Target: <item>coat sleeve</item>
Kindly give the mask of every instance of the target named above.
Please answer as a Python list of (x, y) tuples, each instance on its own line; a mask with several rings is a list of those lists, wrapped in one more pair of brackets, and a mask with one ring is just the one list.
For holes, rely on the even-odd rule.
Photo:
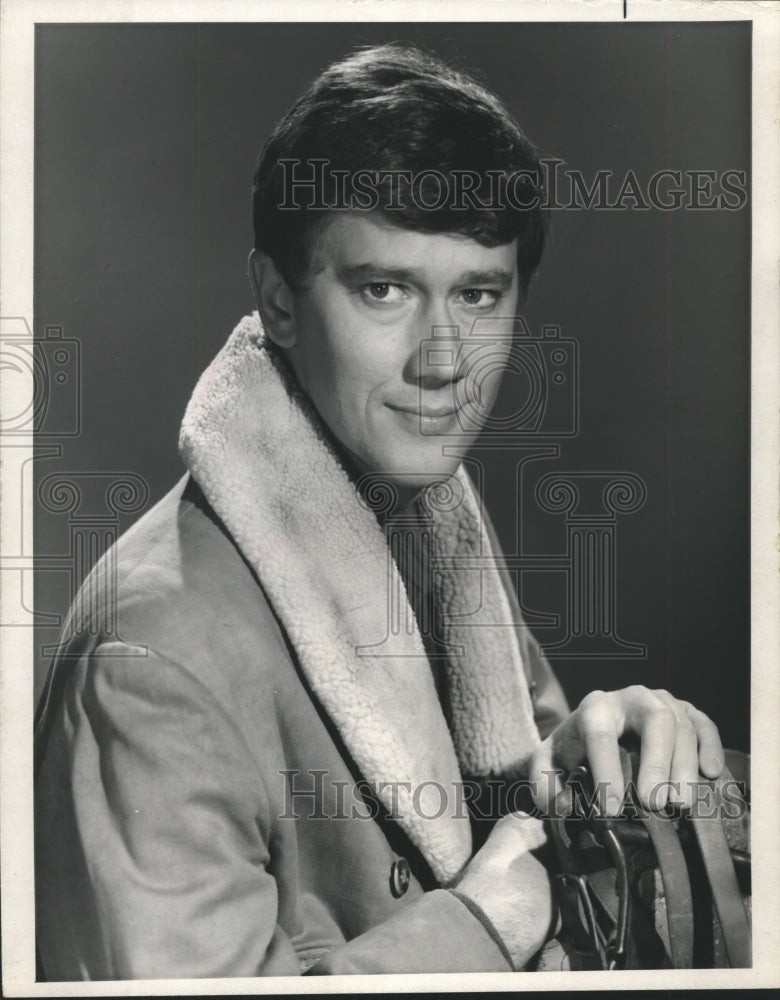
[(561, 686), (541, 648), (523, 622), (518, 629), (522, 655), (531, 690), (535, 720), (541, 738), (545, 739), (552, 731), (570, 712), (568, 702)]
[[(144, 657), (130, 657), (122, 644), (112, 642), (76, 663), (54, 711), (46, 753), (36, 787), (36, 879), (38, 948), (48, 980), (297, 975), (302, 971), (291, 939), (279, 922), (279, 903), (271, 853), (271, 818), (261, 776), (237, 727), (201, 682), (183, 667), (151, 651)], [(310, 971), (317, 973), (368, 972), (509, 971), (500, 945), (456, 897), (441, 889), (414, 900), (400, 915), (335, 948)]]

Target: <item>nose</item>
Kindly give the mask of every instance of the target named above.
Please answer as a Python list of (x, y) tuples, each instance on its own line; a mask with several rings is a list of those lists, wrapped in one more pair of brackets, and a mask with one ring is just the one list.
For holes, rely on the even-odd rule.
[(451, 386), (460, 381), (463, 376), (461, 369), (460, 329), (444, 303), (431, 302), (422, 315), (418, 317), (410, 334), (409, 355), (405, 373), (407, 381), (412, 382), (419, 388), (431, 391)]

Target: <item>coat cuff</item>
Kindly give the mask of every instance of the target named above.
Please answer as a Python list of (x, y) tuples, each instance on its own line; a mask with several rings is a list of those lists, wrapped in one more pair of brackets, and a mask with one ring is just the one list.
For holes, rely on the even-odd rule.
[(427, 893), (386, 921), (333, 950), (309, 970), (308, 975), (370, 974), (385, 973), (508, 972), (514, 970), (505, 948), (487, 928), (482, 919), (463, 903), (457, 894), (445, 889), (437, 889)]
[(485, 912), (476, 902), (466, 895), (453, 889), (448, 889), (448, 891), (463, 903), (466, 907), (483, 925), (485, 929), (490, 935), (501, 951), (508, 965), (512, 968), (515, 968), (510, 954), (500, 935), (492, 922)]

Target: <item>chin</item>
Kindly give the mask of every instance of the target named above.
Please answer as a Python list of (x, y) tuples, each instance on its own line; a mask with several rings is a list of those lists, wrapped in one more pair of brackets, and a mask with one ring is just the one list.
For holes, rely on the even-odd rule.
[(386, 461), (383, 467), (388, 478), (409, 487), (422, 488), (435, 481), (448, 478), (455, 472), (468, 449), (468, 446), (458, 447), (456, 454), (442, 454), (442, 442), (426, 441), (423, 446), (404, 448), (401, 452), (386, 456)]

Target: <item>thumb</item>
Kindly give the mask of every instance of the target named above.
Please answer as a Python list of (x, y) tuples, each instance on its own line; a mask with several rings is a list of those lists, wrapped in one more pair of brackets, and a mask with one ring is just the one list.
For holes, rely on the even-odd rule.
[(491, 879), (497, 877), (501, 882), (512, 864), (520, 858), (529, 856), (532, 852), (545, 844), (547, 840), (543, 821), (522, 812), (514, 812), (506, 815), (497, 821), (484, 844), (469, 863), (462, 873), (459, 881), (470, 882), (476, 875), (480, 886), (485, 875)]
[(501, 818), (495, 825), (489, 839), (493, 841), (497, 850), (506, 851), (512, 856), (538, 849), (546, 843), (547, 838), (543, 821), (522, 811), (517, 811), (508, 814)]

